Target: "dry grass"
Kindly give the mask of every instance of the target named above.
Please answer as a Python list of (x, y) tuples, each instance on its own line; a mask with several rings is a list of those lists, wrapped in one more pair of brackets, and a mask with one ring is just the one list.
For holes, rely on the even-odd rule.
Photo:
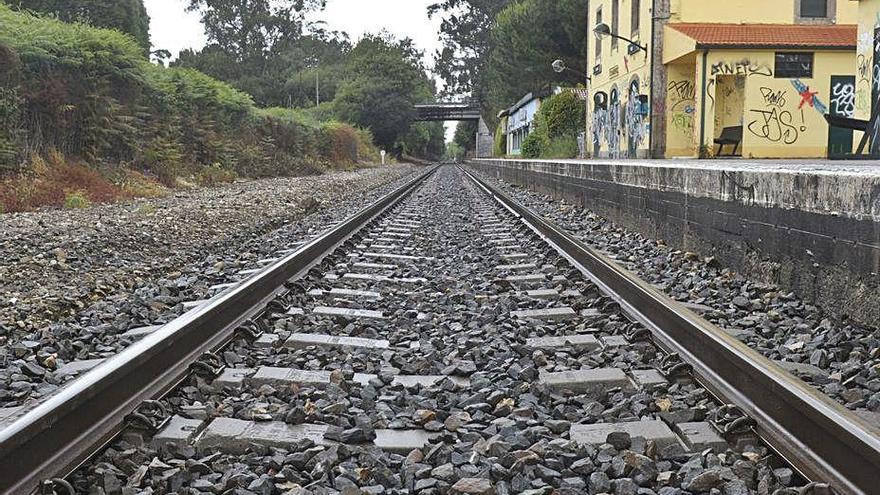
[(118, 185), (97, 171), (83, 164), (66, 161), (63, 155), (57, 152), (48, 152), (45, 158), (35, 155), (25, 167), (15, 175), (0, 179), (0, 210), (7, 212), (18, 212), (34, 210), (42, 207), (79, 208), (95, 203), (106, 203), (128, 198), (142, 196), (154, 197), (164, 194), (160, 186), (142, 175), (131, 172), (133, 179)]

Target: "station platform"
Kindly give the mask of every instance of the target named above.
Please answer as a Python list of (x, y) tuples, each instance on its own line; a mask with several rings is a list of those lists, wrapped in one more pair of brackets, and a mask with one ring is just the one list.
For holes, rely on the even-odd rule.
[(772, 160), (731, 159), (727, 160), (565, 160), (475, 159), (467, 164), (486, 175), (583, 206), (627, 228), (653, 238), (665, 240), (671, 247), (717, 257), (722, 263), (752, 278), (793, 290), (805, 299), (867, 324), (880, 325), (880, 161)]

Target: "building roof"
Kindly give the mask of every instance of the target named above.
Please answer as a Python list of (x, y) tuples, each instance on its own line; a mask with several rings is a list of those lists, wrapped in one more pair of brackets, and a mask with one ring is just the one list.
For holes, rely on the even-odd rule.
[(757, 48), (815, 48), (838, 49), (854, 49), (857, 44), (857, 25), (815, 25), (749, 24), (691, 23), (669, 23), (669, 27), (678, 31), (695, 40), (698, 48), (736, 48), (740, 47)]

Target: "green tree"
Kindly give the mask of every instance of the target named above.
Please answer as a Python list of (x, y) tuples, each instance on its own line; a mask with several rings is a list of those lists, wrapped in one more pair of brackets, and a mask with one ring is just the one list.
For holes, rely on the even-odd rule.
[(334, 103), (339, 118), (371, 130), (377, 143), (389, 149), (398, 149), (398, 140), (408, 132), (415, 118), (414, 104), (432, 99), (432, 88), (420, 60), (420, 54), (409, 39), (397, 41), (386, 34), (364, 36), (348, 56), (346, 67), (348, 78), (339, 88)]
[(428, 7), (429, 16), (442, 16), (440, 36), (443, 47), (435, 53), (435, 73), (447, 83), (443, 93), (447, 96), (468, 95), (484, 103), (488, 87), (484, 78), (484, 70), (491, 45), (490, 31), (496, 16), (512, 0), (443, 0)]
[[(491, 32), (491, 51), (487, 59), (486, 78), (489, 85), (487, 106), (491, 117), (517, 101), (526, 93), (537, 90), (551, 83), (575, 85), (586, 80), (586, 54), (588, 34), (586, 24), (587, 0), (559, 0), (552, 2), (537, 0), (517, 0), (499, 13)], [(561, 59), (574, 70), (556, 74), (550, 65), (555, 59)]]
[(295, 41), (301, 36), (304, 24), (304, 16), (307, 11), (324, 8), (325, 0), (301, 0), (276, 2), (271, 0), (189, 0), (188, 10), (199, 12), (210, 43), (240, 62), (250, 60), (267, 58), (271, 51), (281, 45)]
[[(257, 103), (266, 106), (300, 107), (314, 105), (316, 74), (321, 84), (321, 102), (334, 99), (339, 81), (343, 80), (344, 60), (351, 46), (346, 33), (325, 30), (318, 24), (309, 26), (308, 34), (303, 33), (302, 11), (276, 11), (269, 5), (265, 5), (261, 16), (254, 13), (242, 18), (242, 6), (233, 12), (223, 9), (228, 22), (233, 25), (244, 23), (251, 25), (264, 21), (265, 27), (255, 28), (259, 35), (239, 38), (235, 32), (226, 32), (226, 25), (207, 27), (218, 22), (216, 13), (205, 5), (202, 10), (206, 29), (213, 33), (211, 43), (200, 52), (185, 50), (173, 65), (194, 68), (223, 80), (252, 95)], [(271, 22), (272, 17), (283, 17), (287, 22)], [(227, 4), (211, 0), (211, 4)], [(276, 32), (271, 36), (264, 33)]]
[(16, 9), (50, 14), (65, 22), (79, 22), (98, 27), (115, 29), (133, 37), (146, 53), (150, 49), (149, 28), (150, 20), (142, 0), (8, 0), (7, 4)]
[(476, 150), (476, 137), (478, 129), (478, 121), (467, 120), (458, 122), (456, 128), (453, 140), (460, 148), (466, 152)]

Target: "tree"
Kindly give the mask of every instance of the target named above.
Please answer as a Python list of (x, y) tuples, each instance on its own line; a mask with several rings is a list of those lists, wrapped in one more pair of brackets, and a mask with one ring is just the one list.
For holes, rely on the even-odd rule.
[(447, 83), (443, 93), (448, 96), (468, 95), (484, 103), (487, 87), (483, 75), (486, 59), (491, 47), (490, 30), (496, 16), (512, 0), (444, 0), (428, 7), (429, 16), (443, 14), (440, 35), (443, 46), (435, 55), (435, 73)]
[(277, 2), (270, 0), (189, 0), (188, 10), (200, 12), (209, 42), (239, 62), (257, 59), (266, 58), (274, 48), (285, 43), (293, 42), (301, 36), (304, 24), (304, 16), (307, 11), (324, 8), (325, 0), (302, 0)]
[(316, 71), (321, 84), (322, 101), (330, 101), (335, 95), (344, 59), (351, 46), (346, 33), (325, 30), (320, 23), (306, 25), (303, 16), (308, 10), (320, 8), (324, 3), (316, 0), (295, 5), (278, 6), (275, 2), (232, 2), (228, 0), (191, 0), (190, 9), (199, 9), (211, 43), (200, 52), (185, 50), (173, 65), (194, 68), (230, 83), (253, 96), (256, 102), (264, 106), (301, 106), (314, 105)]
[[(546, 2), (539, 0), (517, 0), (499, 13), (491, 32), (491, 52), (487, 58), (486, 80), (489, 85), (487, 106), (491, 117), (514, 103), (527, 93), (538, 90), (553, 82), (575, 85), (586, 80), (587, 0), (558, 0), (554, 2)], [(555, 59), (560, 59), (576, 72), (568, 71), (558, 74), (553, 71), (551, 64)]]
[(97, 27), (115, 29), (132, 36), (143, 49), (145, 53), (150, 49), (149, 28), (150, 20), (142, 0), (10, 0), (6, 3), (16, 9), (50, 14), (65, 22), (79, 22)]
[(400, 149), (398, 140), (408, 132), (416, 116), (414, 106), (418, 102), (428, 101), (433, 98), (433, 91), (420, 60), (420, 54), (409, 38), (397, 41), (386, 34), (364, 36), (349, 54), (346, 66), (348, 78), (340, 87), (334, 101), (337, 114), (342, 120), (367, 128), (372, 131), (377, 143), (389, 149)]
[(454, 135), (453, 142), (457, 144), (459, 148), (465, 151), (472, 151), (476, 149), (476, 137), (478, 130), (478, 121), (466, 120), (468, 121), (461, 121), (457, 123), (456, 130)]

